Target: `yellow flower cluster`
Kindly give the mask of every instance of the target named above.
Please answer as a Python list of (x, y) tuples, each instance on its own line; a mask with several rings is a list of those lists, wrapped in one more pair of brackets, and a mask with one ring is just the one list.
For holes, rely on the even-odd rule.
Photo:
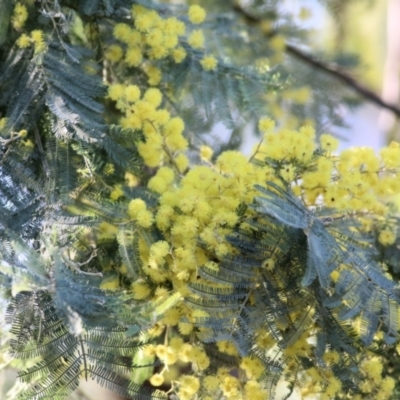
[(132, 16), (134, 20), (134, 27), (130, 27), (127, 23), (117, 23), (114, 28), (114, 37), (123, 44), (124, 50), (121, 46), (113, 45), (108, 48), (105, 55), (110, 61), (117, 62), (123, 58), (127, 65), (133, 67), (139, 67), (146, 56), (150, 60), (159, 60), (170, 56), (177, 63), (181, 63), (186, 56), (186, 52), (179, 44), (179, 38), (185, 34), (185, 24), (174, 17), (163, 19), (157, 12), (135, 4), (132, 8)]
[(44, 35), (43, 31), (39, 30), (35, 30), (31, 32), (31, 40), (33, 43), (35, 48), (35, 52), (38, 53), (42, 52), (45, 50), (45, 46)]
[(136, 221), (138, 225), (148, 229), (152, 225), (153, 221), (153, 217), (152, 212), (148, 210), (145, 202), (141, 199), (134, 199), (129, 203), (128, 212), (130, 218)]
[(212, 55), (207, 55), (209, 56), (205, 56), (200, 62), (204, 70), (208, 71), (215, 70), (217, 66), (218, 62), (216, 58)]
[[(169, 57), (176, 63), (181, 63), (187, 56), (186, 50), (180, 43), (186, 33), (186, 24), (175, 17), (165, 18), (155, 11), (139, 5), (134, 5), (132, 9), (133, 25), (132, 27), (126, 23), (119, 23), (114, 26), (113, 35), (121, 44), (111, 44), (105, 51), (104, 55), (107, 60), (117, 63), (123, 60), (129, 67), (141, 67), (149, 77), (148, 81), (149, 85), (158, 85), (161, 80), (161, 72), (155, 67), (154, 62)], [(194, 29), (186, 36), (187, 43), (195, 49), (203, 49), (205, 40), (203, 31), (199, 29)], [(193, 24), (199, 24), (203, 22), (206, 16), (205, 10), (197, 5), (191, 5), (188, 11), (188, 19)], [(216, 70), (217, 65), (217, 59), (211, 55), (205, 55), (199, 62), (206, 71)]]
[(17, 2), (14, 8), (13, 14), (11, 20), (13, 27), (17, 30), (21, 30), (25, 24), (26, 21), (28, 17), (28, 11), (25, 5), (24, 5), (19, 2)]
[[(183, 137), (184, 124), (181, 118), (177, 117), (172, 118), (166, 109), (158, 109), (162, 101), (162, 95), (159, 89), (155, 88), (149, 88), (141, 97), (141, 92), (138, 86), (134, 85), (125, 86), (120, 84), (111, 84), (108, 90), (108, 97), (116, 102), (116, 107), (126, 114), (121, 120), (121, 125), (125, 128), (129, 128), (134, 130), (141, 129), (145, 137), (145, 141), (138, 144), (138, 149), (146, 165), (150, 167), (156, 167), (169, 160), (175, 168), (177, 173), (181, 173), (187, 168), (188, 162), (187, 158), (182, 152), (187, 148), (188, 144), (187, 140)], [(157, 178), (151, 180), (150, 188), (155, 191), (161, 193), (166, 189), (167, 185), (171, 184), (174, 179), (173, 171), (163, 169), (158, 172)]]
[(374, 399), (383, 400), (390, 398), (395, 385), (394, 379), (390, 377), (382, 377), (383, 366), (381, 360), (377, 357), (373, 357), (365, 360), (362, 364), (362, 369), (365, 375), (365, 378), (359, 386), (364, 395), (358, 399), (364, 398), (369, 395), (373, 397)]
[(188, 42), (190, 46), (196, 49), (200, 49), (204, 47), (204, 39), (205, 41), (204, 35), (202, 30), (195, 30), (189, 35), (188, 40)]
[[(189, 167), (186, 152), (188, 144), (183, 135), (184, 123), (180, 118), (171, 118), (168, 112), (160, 107), (163, 97), (159, 89), (151, 88), (142, 93), (138, 85), (110, 85), (108, 95), (124, 114), (121, 124), (125, 127), (142, 130), (145, 140), (137, 145), (146, 165), (157, 169), (147, 183), (149, 189), (159, 194), (159, 204), (155, 210), (149, 210), (144, 201), (138, 198), (130, 200), (126, 217), (145, 229), (155, 224), (165, 238), (150, 245), (141, 239), (139, 246), (145, 276), (131, 284), (134, 299), (157, 303), (179, 293), (184, 297), (189, 293), (188, 284), (192, 282), (202, 283), (197, 270), (204, 265), (217, 271), (219, 267), (218, 259), (236, 252), (224, 238), (241, 223), (237, 210), (240, 204), (250, 204), (258, 193), (254, 188), (255, 183), (264, 185), (266, 181), (281, 183), (278, 175), (291, 185), (294, 192), (310, 207), (324, 204), (335, 209), (340, 215), (348, 213), (379, 222), (387, 210), (384, 201), (400, 187), (400, 147), (394, 143), (380, 153), (380, 157), (368, 148), (349, 149), (337, 155), (338, 140), (325, 133), (316, 141), (314, 130), (309, 126), (294, 130), (283, 128), (276, 131), (274, 121), (262, 117), (258, 126), (264, 138), (249, 159), (237, 151), (226, 151), (212, 161), (212, 149), (207, 146), (200, 147), (200, 157), (203, 164)], [(195, 399), (201, 388), (202, 398), (261, 399), (268, 398), (268, 393), (259, 381), (264, 371), (263, 363), (255, 357), (241, 357), (233, 343), (221, 340), (215, 343), (219, 351), (237, 359), (241, 372), (240, 377), (233, 376), (228, 369), (220, 368), (216, 374), (206, 374), (210, 361), (204, 349), (198, 345), (197, 339), (211, 334), (204, 328), (195, 329), (194, 320), (208, 316), (205, 311), (191, 308), (179, 298), (171, 307), (167, 307), (148, 335), (156, 336), (173, 328), (187, 339), (166, 336), (165, 343), (146, 347), (146, 354), (157, 357), (166, 367), (149, 377), (152, 386), (162, 386), (166, 381), (169, 367), (180, 362), (188, 363), (187, 374), (174, 379), (174, 390), (180, 399)], [(328, 351), (323, 358), (325, 365), (302, 371), (307, 385), (302, 389), (303, 395), (319, 395), (322, 400), (332, 399), (340, 393), (342, 384), (332, 371), (332, 367), (344, 361), (336, 351)], [(315, 349), (310, 337), (312, 331), (307, 331), (283, 351), (289, 372), (297, 368), (297, 357), (314, 358)], [(381, 377), (379, 362), (371, 360), (362, 364), (366, 378), (361, 387), (363, 393), (375, 392), (377, 387), (386, 395), (393, 387), (393, 380)], [(265, 332), (257, 332), (255, 344), (260, 350), (268, 352), (276, 346), (276, 340)], [(104, 222), (99, 228), (99, 237), (105, 240), (115, 237), (118, 228)], [(393, 243), (395, 236), (393, 228), (385, 224), (378, 239), (385, 245)], [(101, 285), (111, 291), (118, 282), (111, 278)], [(121, 187), (117, 185), (110, 196), (116, 199), (123, 195)], [(268, 271), (274, 270), (274, 259), (267, 259), (263, 265)], [(209, 254), (217, 256), (210, 261)], [(295, 321), (298, 316), (294, 312), (292, 316)]]
[(196, 5), (193, 5), (189, 7), (188, 16), (191, 23), (195, 24), (199, 24), (203, 22), (206, 16), (206, 13), (204, 9), (200, 6)]
[[(338, 146), (338, 140), (327, 133), (320, 136), (319, 147), (315, 141), (314, 130), (308, 126), (301, 128), (299, 132), (283, 128), (276, 133), (272, 131), (274, 126), (272, 121), (261, 119), (259, 129), (264, 134), (263, 141), (256, 150), (255, 158), (261, 160), (267, 158), (279, 161), (282, 166), (279, 174), (287, 181), (291, 183), (293, 191), (304, 199), (308, 206), (323, 205), (333, 208), (340, 213), (367, 214), (383, 215), (387, 210), (383, 202), (400, 191), (400, 157), (400, 149), (397, 143), (393, 143), (387, 148), (381, 151), (380, 158), (371, 148), (351, 148), (338, 155), (333, 154)], [(393, 241), (393, 237), (387, 232), (382, 234), (381, 241), (388, 245)]]
[(312, 367), (305, 371), (304, 380), (306, 383), (301, 390), (302, 398), (309, 399), (317, 397), (322, 400), (326, 400), (335, 399), (340, 392), (342, 385), (341, 381), (336, 377), (334, 375), (332, 371), (332, 364), (337, 364), (340, 357), (335, 355), (331, 361), (329, 367), (325, 368), (320, 368)]

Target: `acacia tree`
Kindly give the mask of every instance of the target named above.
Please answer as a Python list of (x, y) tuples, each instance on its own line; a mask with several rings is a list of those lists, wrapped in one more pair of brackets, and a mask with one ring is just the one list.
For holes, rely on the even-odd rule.
[[(246, 2), (204, 1), (192, 4), (146, 0), (0, 1), (0, 127), (1, 131), (0, 198), (0, 281), (11, 333), (3, 333), (3, 344), (20, 366), (20, 381), (12, 393), (25, 399), (63, 399), (77, 387), (80, 379), (92, 379), (129, 398), (214, 399), (272, 399), (281, 380), (287, 387), (286, 399), (295, 391), (305, 397), (319, 395), (319, 399), (362, 398), (388, 399), (395, 388), (393, 360), (388, 360), (398, 342), (400, 290), (398, 283), (397, 215), (389, 197), (400, 189), (400, 146), (394, 142), (377, 155), (372, 149), (358, 148), (337, 153), (338, 140), (328, 132), (343, 122), (337, 108), (344, 103), (352, 107), (359, 102), (358, 93), (398, 114), (398, 109), (382, 100), (341, 70), (340, 62), (349, 65), (352, 58), (338, 53), (336, 60), (321, 61), (304, 50), (308, 35), (272, 0)], [(261, 139), (249, 157), (237, 151), (249, 123)], [(228, 141), (217, 138), (221, 121), (230, 134)]]

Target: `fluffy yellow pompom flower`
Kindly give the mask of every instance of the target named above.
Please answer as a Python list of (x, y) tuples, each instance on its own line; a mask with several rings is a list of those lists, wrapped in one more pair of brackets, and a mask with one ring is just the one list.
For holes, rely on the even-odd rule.
[(142, 62), (143, 58), (143, 54), (141, 49), (138, 47), (131, 47), (133, 48), (128, 48), (128, 49), (125, 56), (125, 62), (130, 66), (135, 67), (139, 66)]
[(161, 46), (163, 43), (163, 32), (159, 29), (153, 29), (146, 37), (146, 42), (149, 46), (154, 47)]
[(203, 48), (204, 46), (204, 36), (202, 31), (200, 30), (196, 30), (192, 32), (188, 38), (188, 42), (190, 46), (196, 49)]
[(154, 387), (160, 386), (164, 383), (164, 379), (163, 375), (156, 373), (150, 378), (150, 382)]
[(180, 63), (185, 59), (187, 54), (184, 48), (182, 47), (178, 47), (173, 50), (171, 55), (175, 62), (176, 63)]
[(112, 100), (116, 101), (123, 97), (124, 95), (125, 90), (123, 85), (121, 84), (113, 84), (109, 86), (108, 91), (108, 97)]
[(128, 85), (128, 86), (124, 88), (124, 96), (127, 101), (133, 103), (140, 99), (141, 93), (141, 92), (138, 86), (136, 85)]
[(113, 277), (111, 278), (105, 279), (101, 282), (100, 287), (101, 289), (106, 290), (114, 291), (118, 289), (119, 287), (119, 281), (118, 277)]
[(121, 185), (116, 185), (112, 191), (111, 191), (110, 195), (110, 199), (115, 201), (119, 199), (120, 197), (124, 195), (124, 193), (122, 189)]
[(178, 167), (180, 172), (184, 172), (187, 168), (189, 164), (189, 161), (186, 155), (182, 153), (175, 158), (175, 162)]
[(181, 384), (181, 388), (193, 395), (194, 394), (199, 390), (200, 386), (200, 384), (199, 379), (193, 376), (184, 375), (180, 377), (179, 381)]
[(168, 242), (164, 241), (161, 240), (151, 245), (150, 250), (150, 258), (152, 259), (157, 263), (159, 263), (163, 262), (164, 258), (168, 255), (170, 250), (170, 246)]
[(337, 149), (339, 144), (339, 141), (335, 138), (332, 136), (328, 134), (322, 134), (320, 138), (320, 146), (322, 150), (327, 151), (333, 151)]
[(203, 385), (206, 390), (211, 392), (217, 390), (220, 382), (218, 378), (216, 376), (208, 375), (210, 376), (206, 376), (203, 380)]
[(168, 36), (164, 36), (163, 45), (168, 49), (173, 49), (177, 46), (179, 42), (178, 37), (177, 35), (166, 35)]
[(28, 17), (28, 12), (26, 7), (20, 3), (18, 1), (15, 6), (12, 17), (12, 24), (14, 28), (15, 29), (20, 30), (24, 25)]
[(130, 172), (125, 172), (125, 181), (127, 185), (127, 186), (131, 187), (135, 187), (139, 185), (139, 181), (140, 182), (138, 177)]
[(202, 145), (200, 148), (200, 156), (203, 161), (210, 161), (213, 154), (213, 150), (208, 146)]
[(147, 90), (144, 95), (144, 99), (155, 107), (157, 107), (161, 104), (162, 100), (162, 95), (159, 89), (155, 88), (151, 88)]
[(387, 168), (396, 168), (400, 166), (400, 147), (399, 143), (395, 142), (391, 142), (389, 146), (384, 148), (380, 151), (380, 154), (382, 161)]
[(394, 232), (389, 230), (382, 230), (379, 235), (378, 239), (381, 244), (386, 245), (390, 245), (394, 243), (396, 238), (396, 236)]
[(118, 227), (105, 221), (101, 222), (98, 229), (99, 229), (98, 238), (101, 239), (114, 239), (118, 232)]
[(206, 16), (206, 13), (204, 9), (200, 6), (196, 5), (193, 5), (189, 7), (188, 14), (189, 20), (194, 24), (199, 24), (203, 22)]
[(179, 117), (175, 117), (171, 119), (165, 124), (164, 131), (164, 136), (169, 137), (167, 136), (174, 135), (181, 135), (184, 130), (184, 121)]
[(31, 41), (30, 37), (28, 35), (24, 34), (23, 34), (18, 38), (17, 42), (16, 42), (18, 47), (22, 48), (26, 48), (30, 45)]
[(158, 15), (156, 12), (146, 12), (135, 16), (135, 26), (138, 31), (143, 32), (147, 32), (155, 25)]
[(138, 281), (139, 282), (134, 282), (131, 286), (134, 295), (134, 299), (139, 300), (140, 300), (144, 299), (148, 297), (151, 291), (150, 287), (144, 282)]
[(113, 32), (114, 37), (119, 40), (126, 43), (128, 42), (128, 39), (131, 32), (131, 29), (128, 24), (123, 23), (119, 23), (115, 25)]
[(146, 204), (142, 199), (138, 198), (130, 201), (128, 208), (128, 212), (129, 216), (135, 219), (136, 218), (140, 212), (147, 210), (147, 208)]
[(44, 50), (45, 45), (44, 40), (43, 30), (35, 30), (31, 32), (31, 37), (35, 47), (35, 51), (39, 52)]
[(162, 75), (160, 69), (156, 68), (158, 67), (150, 66), (145, 72), (149, 79), (148, 80), (149, 85), (154, 86), (158, 85), (160, 82), (162, 78)]
[(105, 52), (104, 55), (106, 59), (112, 62), (117, 62), (121, 59), (123, 55), (123, 51), (121, 47), (117, 45), (112, 45), (108, 47)]
[(149, 228), (152, 224), (154, 220), (153, 214), (150, 211), (146, 210), (138, 213), (136, 219), (138, 225), (144, 228)]
[(275, 122), (270, 118), (266, 117), (262, 117), (259, 122), (258, 127), (261, 132), (265, 134), (266, 133), (271, 130), (274, 129), (275, 125)]
[(186, 28), (185, 24), (181, 21), (180, 21), (175, 17), (171, 17), (165, 20), (164, 29), (165, 32), (170, 35), (174, 35), (181, 36), (185, 34), (185, 30)]
[(203, 58), (200, 62), (204, 70), (209, 71), (215, 70), (217, 66), (218, 62), (216, 58), (212, 55), (208, 55), (204, 57)]

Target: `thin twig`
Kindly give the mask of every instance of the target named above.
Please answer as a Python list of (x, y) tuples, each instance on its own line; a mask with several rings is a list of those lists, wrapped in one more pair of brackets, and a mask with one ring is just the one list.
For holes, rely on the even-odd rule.
[(400, 108), (393, 104), (388, 103), (374, 92), (359, 82), (354, 78), (344, 71), (338, 68), (337, 66), (325, 63), (321, 61), (291, 45), (286, 44), (286, 52), (315, 68), (320, 70), (330, 75), (343, 82), (363, 97), (381, 107), (392, 111), (396, 116), (400, 117)]
[(87, 275), (92, 276), (98, 276), (103, 277), (103, 275), (101, 272), (93, 273), (95, 272), (91, 272), (81, 271), (80, 267), (89, 263), (92, 259), (96, 257), (97, 255), (96, 249), (94, 249), (88, 260), (80, 263), (74, 262), (70, 259), (68, 257), (63, 251), (61, 254), (61, 256), (65, 263), (78, 273)]
[[(378, 95), (346, 72), (342, 70), (336, 65), (326, 63), (317, 59), (313, 56), (304, 52), (289, 44), (286, 44), (285, 50), (288, 54), (321, 71), (341, 81), (360, 95), (371, 102), (394, 113), (398, 117), (400, 117), (400, 108), (394, 104), (389, 103), (385, 101)], [(250, 23), (256, 24), (261, 22), (260, 18), (244, 9), (240, 5), (236, 4), (233, 9), (243, 16)], [(268, 33), (269, 37), (274, 36), (277, 32)]]

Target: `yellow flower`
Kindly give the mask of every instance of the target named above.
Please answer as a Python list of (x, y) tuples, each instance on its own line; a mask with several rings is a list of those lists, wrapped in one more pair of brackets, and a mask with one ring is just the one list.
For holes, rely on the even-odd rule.
[(105, 52), (104, 55), (106, 59), (112, 62), (117, 62), (121, 59), (123, 55), (123, 51), (121, 47), (117, 45), (112, 45), (108, 47)]
[(176, 157), (175, 158), (175, 162), (178, 167), (180, 172), (184, 172), (187, 168), (189, 164), (189, 161), (186, 155), (182, 153), (181, 153)]
[(30, 45), (31, 41), (30, 37), (28, 35), (24, 34), (23, 34), (18, 38), (17, 42), (16, 42), (18, 47), (22, 48), (26, 48)]
[(110, 194), (110, 199), (113, 200), (117, 200), (122, 196), (124, 195), (124, 191), (122, 190), (121, 185), (116, 185)]
[(121, 84), (111, 84), (108, 88), (108, 97), (112, 100), (116, 101), (123, 97), (124, 95), (125, 90), (123, 85)]
[(149, 228), (152, 224), (154, 220), (153, 214), (149, 211), (147, 210), (145, 210), (138, 213), (136, 219), (138, 225), (144, 228)]
[(200, 384), (199, 379), (193, 376), (185, 375), (184, 375), (180, 377), (179, 382), (181, 384), (181, 388), (193, 395), (194, 394), (200, 389)]
[(258, 379), (261, 375), (265, 368), (261, 361), (256, 358), (247, 357), (243, 357), (240, 366), (241, 370), (242, 368), (246, 373), (247, 377), (250, 379)]
[(216, 58), (212, 55), (207, 55), (209, 56), (204, 56), (202, 60), (200, 62), (204, 70), (208, 71), (215, 70), (217, 66), (218, 62)]
[(335, 138), (332, 136), (328, 134), (322, 134), (320, 138), (320, 146), (322, 150), (327, 151), (335, 151), (338, 147), (339, 141)]
[(12, 24), (14, 28), (14, 29), (19, 30), (24, 26), (26, 21), (28, 17), (28, 13), (27, 9), (24, 4), (23, 6), (21, 3), (17, 2), (14, 9), (12, 17)]
[(35, 49), (36, 52), (40, 52), (44, 50), (45, 45), (43, 31), (41, 30), (35, 30), (31, 32), (31, 38), (34, 43)]
[(159, 18), (158, 14), (155, 12), (147, 12), (135, 16), (135, 21), (134, 23), (137, 30), (141, 32), (147, 32), (154, 26), (157, 21), (157, 17)]
[(387, 168), (398, 168), (400, 165), (400, 148), (399, 144), (395, 142), (391, 142), (389, 146), (382, 149), (380, 152), (381, 157), (382, 161)]
[(158, 107), (161, 103), (162, 99), (162, 95), (159, 89), (155, 88), (151, 88), (147, 90), (144, 95), (144, 100), (148, 101), (151, 104), (155, 107)]
[(386, 245), (390, 245), (394, 243), (396, 239), (396, 236), (394, 232), (386, 229), (380, 232), (379, 235), (378, 239), (381, 244)]
[(130, 47), (132, 48), (128, 48), (128, 49), (125, 56), (125, 62), (130, 66), (135, 67), (139, 66), (142, 62), (143, 58), (142, 50), (138, 47)]
[(200, 30), (194, 30), (190, 35), (188, 38), (188, 42), (190, 46), (196, 49), (203, 48), (204, 46), (204, 36), (202, 31)]
[(208, 146), (202, 145), (200, 148), (200, 156), (203, 161), (210, 161), (213, 153), (213, 150)]
[(163, 44), (163, 32), (159, 29), (153, 29), (146, 37), (146, 42), (149, 46), (154, 47), (155, 47), (159, 46)]
[(181, 36), (185, 34), (185, 30), (186, 28), (185, 24), (181, 21), (180, 21), (175, 17), (171, 17), (167, 19), (166, 18), (164, 25), (164, 31), (169, 35), (174, 35)]
[(98, 238), (101, 239), (114, 239), (118, 232), (118, 227), (105, 221), (104, 221), (100, 223), (99, 228), (99, 233)]
[(163, 375), (156, 373), (150, 378), (150, 382), (154, 387), (160, 386), (164, 383), (164, 379)]
[(147, 208), (146, 204), (142, 199), (138, 198), (130, 201), (128, 208), (128, 213), (130, 217), (135, 218), (136, 218), (139, 213), (146, 210)]
[(189, 7), (188, 15), (190, 22), (192, 22), (194, 24), (199, 24), (203, 22), (206, 16), (206, 14), (205, 10), (201, 7), (197, 5), (193, 5)]
[(275, 123), (272, 119), (267, 117), (262, 117), (264, 118), (261, 118), (258, 125), (258, 129), (264, 134), (274, 129), (275, 127)]
[(115, 25), (113, 32), (114, 37), (119, 40), (126, 43), (128, 42), (128, 39), (131, 32), (131, 28), (127, 24), (123, 23), (119, 23)]
[(172, 58), (174, 59), (175, 63), (180, 63), (185, 59), (187, 54), (184, 48), (182, 47), (176, 47), (172, 52)]
[(179, 41), (178, 36), (176, 35), (167, 35), (163, 37), (163, 46), (167, 49), (171, 50), (175, 48), (178, 45)]
[(158, 85), (160, 82), (162, 78), (162, 76), (161, 72), (157, 67), (151, 66), (149, 67), (148, 67), (146, 71), (145, 71), (149, 79), (148, 80), (149, 85), (154, 86)]
[(100, 285), (100, 288), (104, 290), (108, 290), (113, 291), (117, 290), (119, 287), (119, 278), (117, 277), (113, 277), (111, 278), (107, 278), (102, 281)]
[(129, 85), (124, 88), (124, 96), (127, 101), (133, 103), (140, 99), (141, 93), (139, 87), (136, 85)]
[(151, 292), (151, 290), (149, 286), (145, 283), (140, 281), (136, 282), (134, 282), (131, 286), (134, 295), (134, 299), (138, 300), (142, 300), (148, 297)]

